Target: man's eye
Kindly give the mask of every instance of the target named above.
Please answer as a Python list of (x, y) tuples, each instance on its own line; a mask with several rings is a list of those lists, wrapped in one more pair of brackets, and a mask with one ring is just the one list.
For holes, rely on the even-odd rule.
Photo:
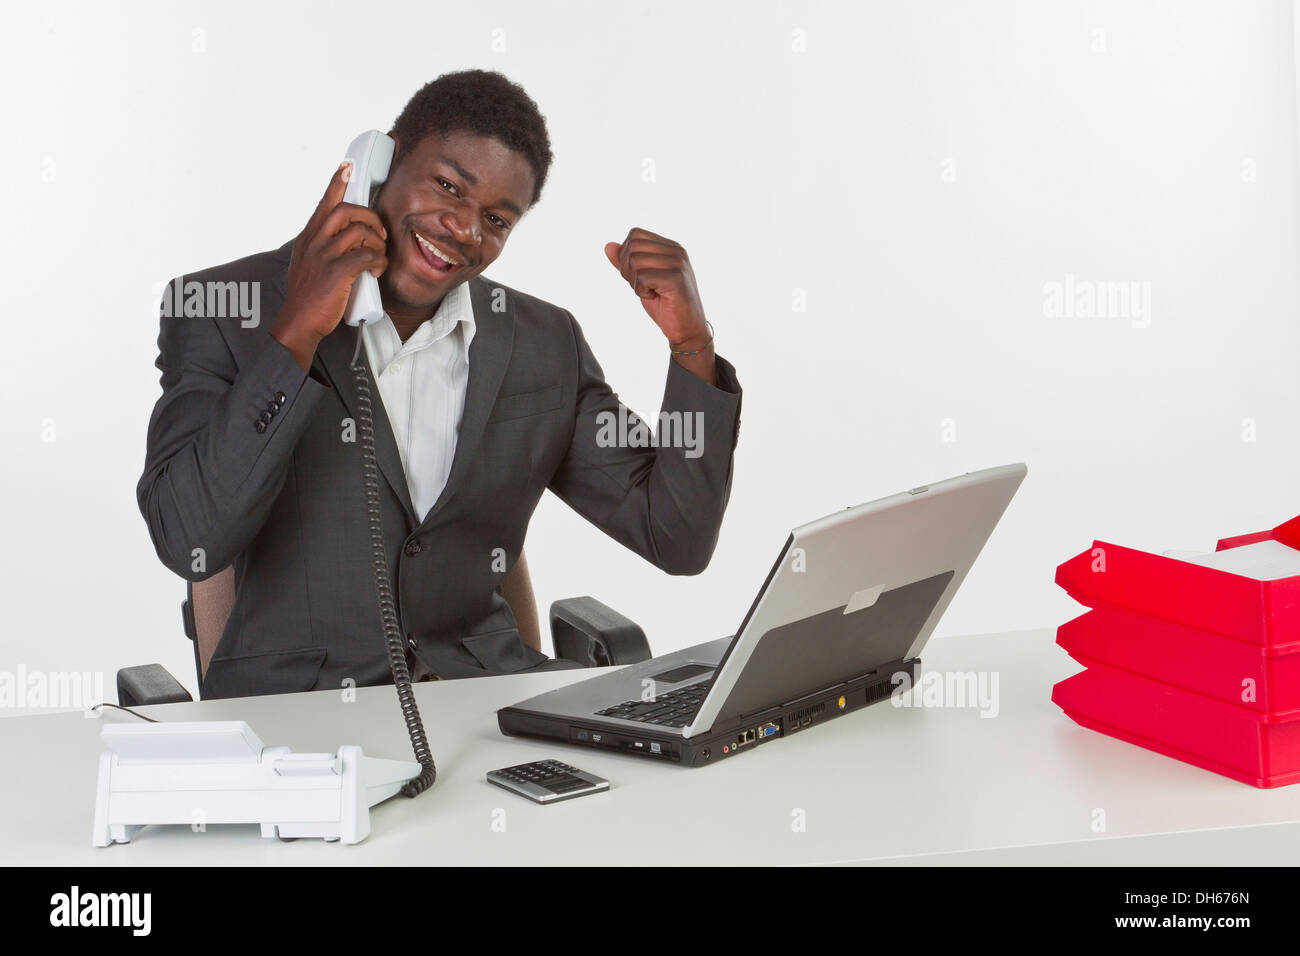
[(507, 228), (508, 224), (498, 216), (492, 214), (487, 217), (490, 222), (495, 226), (499, 228)]
[(449, 182), (443, 179), (435, 177), (436, 182), (444, 189), (454, 194), (456, 191), (455, 187)]

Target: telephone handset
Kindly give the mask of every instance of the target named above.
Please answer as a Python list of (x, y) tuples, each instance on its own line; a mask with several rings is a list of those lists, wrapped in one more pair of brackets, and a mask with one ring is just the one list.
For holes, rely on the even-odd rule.
[[(357, 137), (349, 146), (345, 158), (353, 164), (344, 197), (345, 202), (369, 207), (373, 188), (387, 180), (396, 145), (392, 138), (376, 130), (370, 130)], [(377, 279), (368, 272), (363, 272), (357, 279), (352, 289), (343, 319), (349, 326), (358, 326), (382, 318), (384, 313)]]
[[(356, 381), (358, 430), (363, 468), (373, 576), (391, 673), (415, 756), (421, 768), (420, 774), (406, 782), (401, 791), (404, 796), (414, 797), (432, 785), (436, 777), (436, 769), (412, 689), (405, 645), (397, 614), (394, 594), (388, 568), (379, 503), (380, 488), (374, 438), (370, 375), (364, 357), (364, 337), (358, 329), (352, 363)], [(346, 157), (353, 166), (345, 192), (344, 201), (369, 207), (373, 187), (387, 180), (395, 148), (395, 141), (379, 131), (372, 130), (359, 135), (349, 146)], [(343, 318), (349, 326), (360, 326), (382, 318), (384, 313), (378, 282), (369, 272), (363, 272), (354, 284)]]

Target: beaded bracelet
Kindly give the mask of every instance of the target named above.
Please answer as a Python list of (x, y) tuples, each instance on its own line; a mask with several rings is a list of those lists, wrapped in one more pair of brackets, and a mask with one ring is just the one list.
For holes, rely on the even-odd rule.
[(710, 338), (704, 345), (697, 349), (691, 351), (673, 350), (669, 351), (671, 355), (679, 355), (690, 356), (698, 354), (712, 346), (714, 338), (714, 331), (710, 322), (706, 321), (710, 334)]

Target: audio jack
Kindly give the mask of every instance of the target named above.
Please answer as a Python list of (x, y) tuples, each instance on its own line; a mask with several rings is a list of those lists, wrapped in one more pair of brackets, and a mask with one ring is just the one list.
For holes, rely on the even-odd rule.
[(364, 355), (362, 327), (358, 327), (356, 347), (352, 359), (358, 396), (358, 427), (360, 432), (367, 515), (376, 590), (391, 673), (416, 760), (421, 766), (421, 773), (404, 785), (400, 794), (413, 798), (428, 789), (435, 781), (437, 772), (413, 692), (387, 561), (380, 507), (380, 488), (375, 447), (370, 382)]

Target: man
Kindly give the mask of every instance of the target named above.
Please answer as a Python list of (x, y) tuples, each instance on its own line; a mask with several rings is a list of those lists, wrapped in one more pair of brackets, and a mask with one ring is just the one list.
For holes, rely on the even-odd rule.
[[(545, 665), (546, 655), (524, 644), (500, 585), (520, 554), (530, 517), (547, 487), (602, 530), (670, 574), (695, 574), (708, 566), (729, 496), (741, 398), (733, 367), (716, 354), (685, 249), (641, 228), (604, 251), (668, 341), (669, 364), (662, 410), (701, 426), (690, 448), (625, 440), (627, 417), (570, 312), (483, 277), (541, 193), (552, 157), (544, 119), (524, 90), (496, 72), (469, 71), (442, 76), (417, 92), (394, 123), (395, 158), (372, 209), (342, 202), (349, 168), (341, 165), (301, 234), (282, 247), (173, 281), (174, 288), (252, 288), (269, 323), (164, 307), (159, 339), (162, 394), (152, 414), (138, 500), (161, 561), (189, 581), (199, 581), (233, 564), (236, 595), (229, 621), (204, 675), (204, 696), (225, 697), (391, 682), (380, 626), (356, 421), (359, 395), (351, 363), (360, 333), (369, 362), (387, 563), (413, 674), (426, 680), (508, 673)], [(378, 277), (386, 318), (359, 331), (341, 321), (351, 286), (364, 270)]]

